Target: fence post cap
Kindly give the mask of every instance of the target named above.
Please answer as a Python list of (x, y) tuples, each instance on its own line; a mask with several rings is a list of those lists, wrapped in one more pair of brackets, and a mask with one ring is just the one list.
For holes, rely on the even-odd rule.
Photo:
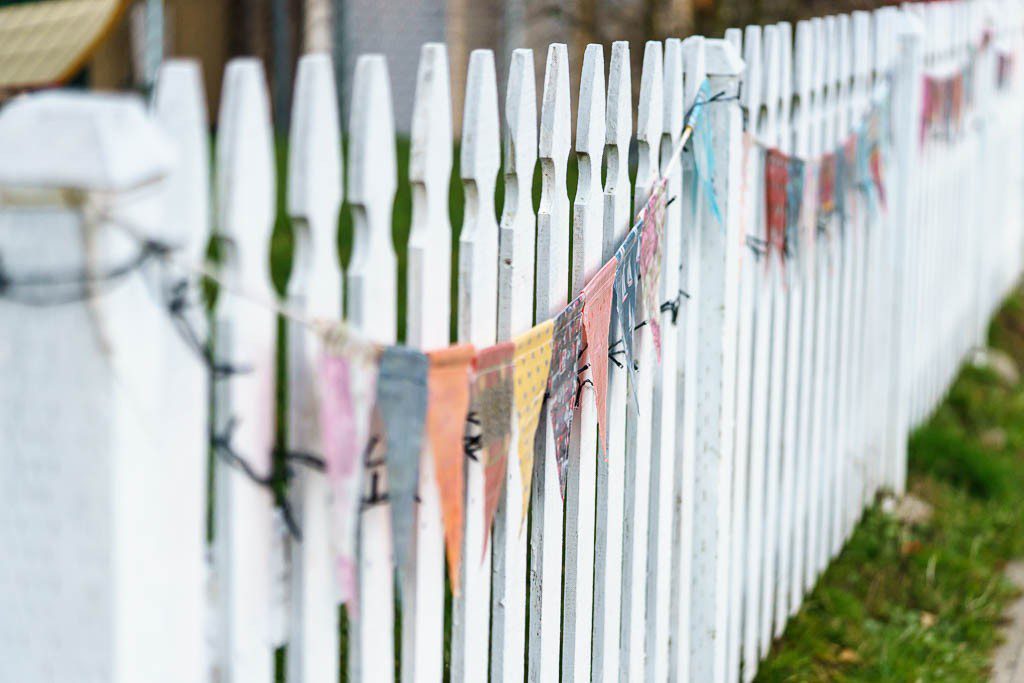
[(745, 68), (745, 64), (734, 45), (724, 39), (706, 39), (705, 44), (705, 64), (707, 75), (711, 77), (732, 77), (741, 75)]
[(129, 190), (158, 180), (169, 173), (176, 159), (172, 145), (161, 129), (148, 115), (140, 98), (132, 95), (84, 93), (65, 91), (49, 91), (15, 99), (0, 111), (0, 186), (111, 192)]

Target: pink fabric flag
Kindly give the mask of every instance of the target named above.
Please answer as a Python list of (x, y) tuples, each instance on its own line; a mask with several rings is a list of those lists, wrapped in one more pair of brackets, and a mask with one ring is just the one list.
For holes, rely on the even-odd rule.
[(352, 601), (356, 594), (356, 534), (359, 515), (364, 455), (370, 433), (370, 418), (374, 402), (377, 369), (378, 349), (365, 341), (352, 337), (344, 328), (338, 327), (327, 334), (322, 358), (321, 387), (321, 425), (324, 457), (331, 498), (331, 534), (339, 601), (343, 603)]
[(659, 363), (661, 358), (660, 327), (660, 307), (659, 303), (665, 221), (667, 202), (667, 179), (662, 179), (653, 184), (650, 196), (642, 211), (642, 225), (640, 259), (641, 302), (643, 306), (642, 316), (651, 327), (653, 341)]
[(607, 437), (605, 424), (607, 405), (608, 360), (611, 308), (616, 265), (616, 260), (611, 260), (602, 267), (584, 288), (583, 293), (584, 306), (583, 311), (583, 325), (586, 348), (585, 363), (589, 365), (589, 371), (595, 393), (600, 452), (605, 453)]

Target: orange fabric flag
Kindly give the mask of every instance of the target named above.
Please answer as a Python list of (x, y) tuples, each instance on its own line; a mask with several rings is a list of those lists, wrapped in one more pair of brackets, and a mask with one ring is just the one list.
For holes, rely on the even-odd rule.
[(585, 362), (589, 367), (595, 395), (600, 452), (605, 453), (607, 437), (605, 425), (608, 372), (608, 360), (611, 310), (616, 263), (614, 259), (604, 265), (583, 289), (583, 324), (586, 349)]
[(465, 477), (463, 440), (469, 404), (471, 370), (476, 353), (473, 345), (461, 345), (429, 352), (427, 427), (428, 441), (432, 453), (440, 496), (449, 573), (453, 593), (458, 595), (463, 530)]

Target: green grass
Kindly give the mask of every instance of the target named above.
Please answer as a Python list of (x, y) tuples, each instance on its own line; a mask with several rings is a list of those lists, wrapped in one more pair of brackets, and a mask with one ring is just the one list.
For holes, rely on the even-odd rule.
[[(758, 681), (986, 681), (993, 648), (997, 645), (1001, 615), (1016, 592), (1001, 573), (1006, 561), (1024, 556), (1024, 385), (1008, 386), (989, 370), (966, 367), (934, 416), (911, 436), (908, 491), (933, 506), (934, 514), (928, 523), (914, 526), (902, 524), (875, 508), (869, 510), (841, 556), (834, 562), (760, 668)], [(1008, 301), (990, 329), (991, 345), (1007, 352), (1024, 368), (1024, 297), (1018, 293)], [(997, 430), (1006, 439), (992, 439)]]

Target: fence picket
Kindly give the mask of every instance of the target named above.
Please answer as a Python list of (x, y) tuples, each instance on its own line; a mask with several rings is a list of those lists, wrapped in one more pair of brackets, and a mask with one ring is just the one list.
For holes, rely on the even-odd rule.
[[(701, 294), (701, 235), (706, 212), (706, 198), (701, 195), (693, 155), (684, 151), (681, 170), (681, 185), (677, 185), (680, 208), (679, 220), (681, 232), (679, 282), (677, 287), (686, 292), (679, 300), (675, 379), (678, 384), (675, 417), (677, 424), (674, 448), (677, 474), (673, 493), (676, 507), (675, 527), (673, 534), (672, 578), (670, 624), (669, 681), (686, 681), (690, 678), (691, 598), (693, 551), (694, 495), (697, 386), (697, 353), (699, 334), (698, 318)], [(683, 41), (683, 102), (690, 107), (696, 101), (706, 77), (704, 37), (692, 36)]]
[[(340, 132), (333, 70), (327, 54), (305, 55), (298, 64), (289, 142), (288, 185), (288, 210), (295, 234), (295, 258), (288, 289), (288, 305), (295, 311), (312, 318), (334, 319), (342, 315), (342, 280), (337, 254), (337, 224), (342, 195), (342, 174)], [(292, 606), (287, 679), (306, 683), (338, 681), (339, 641), (338, 607), (333, 597), (335, 593), (330, 537), (329, 490), (323, 473), (304, 467), (297, 474), (292, 493), (297, 520), (303, 534), (302, 542), (292, 544)], [(319, 367), (319, 339), (299, 322), (288, 322), (288, 447), (295, 452), (322, 453), (316, 379)]]
[[(217, 151), (218, 234), (225, 241), (226, 253), (221, 275), (229, 287), (244, 288), (267, 301), (274, 300), (265, 256), (274, 213), (274, 172), (269, 102), (265, 79), (259, 60), (242, 58), (230, 61), (226, 69)], [(230, 681), (268, 682), (274, 677), (271, 611), (271, 554), (274, 520), (270, 492), (247, 478), (244, 472), (221, 458), (215, 466), (215, 555), (223, 631), (219, 659), (220, 675)], [(275, 429), (274, 398), (276, 314), (261, 305), (226, 295), (217, 302), (217, 358), (249, 370), (221, 381), (215, 392), (215, 433), (230, 438), (231, 448), (260, 476), (269, 476)]]
[[(499, 230), (498, 341), (506, 341), (530, 328), (533, 322), (534, 230), (536, 217), (533, 211), (532, 188), (537, 155), (536, 95), (533, 54), (531, 50), (517, 49), (512, 53), (505, 106), (505, 200)], [(496, 513), (493, 541), (491, 680), (519, 683), (524, 679), (526, 604), (526, 525), (521, 522), (523, 516), (520, 473), (516, 458), (515, 439), (512, 438), (504, 490)]]
[[(206, 563), (207, 458), (209, 402), (195, 398), (208, 396), (209, 386), (204, 367), (185, 344), (170, 347), (170, 368), (165, 385), (168, 405), (175, 408), (165, 412), (169, 419), (178, 418), (179, 422), (170, 427), (170, 433), (180, 440), (176, 445), (178, 452), (172, 460), (181, 468), (178, 477), (167, 482), (168, 489), (173, 491), (181, 508), (174, 513), (183, 523), (168, 530), (169, 535), (178, 530), (188, 535), (165, 539), (174, 548), (182, 566), (173, 573), (179, 580), (168, 589), (175, 592), (171, 602), (180, 608), (181, 623), (167, 628), (172, 634), (180, 628), (191, 634), (189, 640), (178, 640), (176, 658), (182, 667), (180, 675), (187, 680), (199, 680), (208, 674), (209, 660), (205, 633), (193, 627), (206, 616)], [(175, 226), (184, 233), (183, 256), (191, 264), (197, 264), (204, 258), (210, 230), (210, 156), (206, 105), (199, 63), (186, 60), (168, 60), (159, 69), (153, 95), (152, 111), (177, 148), (179, 165), (167, 180), (165, 218), (168, 227)], [(189, 319), (205, 318), (192, 311)], [(165, 614), (168, 621), (175, 615)]]
[[(408, 245), (407, 290), (407, 344), (426, 350), (447, 346), (450, 338), (451, 227), (448, 216), (448, 193), (452, 162), (451, 115), (447, 54), (443, 44), (429, 43), (421, 47), (412, 117), (409, 178), (413, 191), (413, 216)], [(407, 681), (440, 681), (442, 677), (445, 568), (444, 543), (439, 491), (433, 454), (427, 445), (420, 454), (414, 576), (402, 588), (402, 646), (401, 679)], [(453, 652), (462, 643), (455, 625), (458, 619), (453, 615)], [(461, 661), (453, 656), (453, 665), (457, 671)]]
[[(470, 57), (463, 123), (461, 170), (466, 199), (464, 218), (460, 239), (458, 336), (460, 342), (472, 343), (481, 348), (491, 345), (496, 339), (499, 235), (494, 206), (494, 190), (501, 163), (496, 79), (493, 52), (475, 49)], [(453, 674), (456, 680), (475, 681), (486, 679), (487, 668), (488, 618), (490, 564), (483, 544), (484, 482), (482, 462), (467, 458), (465, 552), (463, 556), (464, 576), (473, 576), (473, 583), (464, 585), (464, 595), (456, 599), (455, 625), (457, 637), (453, 644)]]
[(722, 225), (708, 220), (701, 230), (701, 303), (698, 321), (702, 334), (698, 351), (698, 382), (703, 392), (697, 410), (695, 499), (709, 503), (697, 507), (694, 523), (693, 605), (690, 650), (691, 679), (716, 682), (724, 680), (726, 659), (727, 582), (729, 575), (729, 515), (731, 506), (733, 409), (735, 385), (735, 365), (725, 361), (736, 353), (739, 249), (742, 243), (738, 196), (742, 170), (742, 125), (739, 107), (730, 98), (737, 96), (743, 64), (733, 47), (723, 40), (707, 40), (705, 49), (711, 93), (724, 93), (725, 102), (709, 108), (707, 119), (717, 144), (712, 186), (722, 211)]
[[(571, 436), (565, 507), (565, 561), (562, 637), (562, 673), (565, 680), (590, 681), (593, 612), (595, 501), (597, 457), (597, 425), (596, 402), (593, 390), (581, 390)], [(604, 209), (601, 182), (601, 175), (605, 136), (605, 89), (603, 48), (592, 43), (586, 47), (581, 78), (576, 133), (576, 150), (579, 170), (573, 217), (572, 295), (576, 297), (602, 264)]]
[[(396, 299), (397, 275), (395, 255), (391, 240), (392, 203), (397, 183), (393, 118), (389, 77), (385, 57), (378, 55), (363, 55), (357, 62), (353, 81), (347, 190), (353, 213), (354, 231), (352, 255), (346, 278), (348, 319), (355, 328), (377, 343), (393, 343), (396, 339)], [(375, 420), (371, 430), (371, 446), (365, 458), (364, 499), (359, 522), (358, 614), (349, 632), (349, 677), (355, 681), (382, 681), (395, 677), (394, 619), (394, 571), (390, 503), (380, 497), (386, 493), (385, 445), (379, 422)]]
[[(645, 650), (647, 581), (648, 526), (650, 481), (653, 360), (654, 350), (649, 325), (634, 331), (635, 356), (639, 369), (627, 375), (629, 382), (636, 382), (637, 408), (627, 407), (626, 424), (626, 447), (623, 544), (624, 549), (620, 679), (637, 680), (645, 679), (646, 654)], [(634, 214), (644, 206), (654, 183), (660, 176), (658, 155), (661, 141), (663, 108), (662, 99), (663, 75), (662, 47), (660, 42), (648, 41), (645, 47), (638, 108), (636, 137), (638, 153), (638, 165), (634, 191)], [(631, 332), (622, 329), (623, 336)]]
[[(594, 683), (618, 680), (620, 657), (620, 629), (621, 617), (625, 449), (626, 371), (610, 363), (608, 367), (607, 410), (604, 424), (607, 430), (606, 455), (598, 458), (595, 539), (593, 651), (591, 673)], [(602, 260), (606, 262), (611, 259), (631, 224), (631, 192), (628, 167), (629, 141), (632, 135), (632, 92), (628, 41), (613, 42), (609, 67), (605, 136), (606, 179), (603, 191), (603, 239)], [(614, 342), (618, 334), (613, 330), (609, 341)]]

